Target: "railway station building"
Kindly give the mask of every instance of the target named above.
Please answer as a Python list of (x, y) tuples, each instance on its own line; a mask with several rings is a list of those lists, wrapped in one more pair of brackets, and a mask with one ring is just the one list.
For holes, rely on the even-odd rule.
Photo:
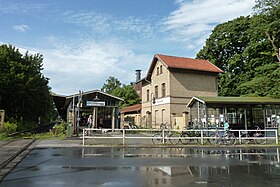
[(123, 101), (123, 99), (106, 93), (98, 90), (91, 90), (93, 91), (81, 92), (67, 96), (60, 95), (53, 93), (52, 94), (53, 99), (59, 114), (62, 119), (67, 122), (73, 126), (74, 134), (77, 134), (84, 127), (86, 127), (87, 119), (89, 115), (92, 115), (93, 127), (98, 129), (99, 127), (106, 128), (114, 129), (120, 127), (119, 117), (119, 111), (118, 104)]
[(145, 78), (140, 80), (141, 86), (142, 109), (141, 110), (141, 125), (150, 128), (159, 128), (160, 124), (167, 124), (171, 126), (171, 128), (177, 129), (181, 129), (185, 127), (189, 120), (189, 111), (186, 107), (187, 103), (191, 100), (193, 96), (217, 96), (218, 92), (218, 87), (217, 78), (219, 74), (224, 72), (207, 60), (194, 59), (182, 57), (169, 56), (160, 54), (156, 54), (153, 58)]

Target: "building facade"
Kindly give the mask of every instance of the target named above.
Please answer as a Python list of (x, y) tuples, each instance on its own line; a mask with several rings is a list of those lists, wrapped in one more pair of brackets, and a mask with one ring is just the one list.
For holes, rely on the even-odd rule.
[(215, 66), (207, 60), (202, 60), (180, 57), (169, 56), (158, 54), (156, 54), (153, 58), (145, 79), (142, 83), (142, 99), (141, 122), (142, 126), (157, 128), (162, 124), (166, 124), (172, 128), (176, 128), (180, 129), (187, 127), (189, 119), (189, 112), (186, 107), (187, 104), (193, 96), (217, 96), (218, 91), (217, 78), (218, 74), (223, 72), (219, 68)]

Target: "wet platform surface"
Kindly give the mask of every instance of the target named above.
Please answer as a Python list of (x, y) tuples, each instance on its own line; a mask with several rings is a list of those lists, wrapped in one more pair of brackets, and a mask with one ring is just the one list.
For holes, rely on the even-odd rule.
[(84, 148), (66, 147), (68, 148), (37, 148), (31, 151), (27, 156), (0, 184), (0, 186), (88, 186), (118, 186), (122, 187), (129, 186), (256, 186), (279, 186), (280, 182), (280, 171), (279, 148), (120, 148), (114, 147), (92, 148), (88, 147)]

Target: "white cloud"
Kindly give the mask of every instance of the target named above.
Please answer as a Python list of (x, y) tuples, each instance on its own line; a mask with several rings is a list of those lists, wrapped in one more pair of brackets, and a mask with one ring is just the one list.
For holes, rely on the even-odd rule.
[(87, 27), (91, 29), (93, 33), (96, 33), (104, 35), (114, 35), (119, 37), (122, 36), (127, 37), (130, 33), (130, 38), (135, 37), (143, 39), (144, 38), (149, 38), (154, 36), (154, 29), (155, 25), (152, 23), (154, 18), (143, 18), (131, 16), (129, 17), (115, 17), (112, 15), (107, 14), (93, 11), (89, 11), (77, 12), (69, 11), (62, 13), (63, 21), (67, 23), (71, 23), (76, 25), (81, 26)]
[(13, 30), (14, 29), (17, 31), (22, 32), (26, 32), (29, 28), (29, 26), (24, 24), (20, 24), (22, 25), (17, 25), (13, 26)]
[[(65, 12), (61, 11), (61, 15), (56, 15), (55, 20), (62, 25), (67, 23), (67, 27), (71, 28), (71, 32), (64, 36), (55, 33), (46, 40), (40, 37), (40, 41), (44, 46), (40, 49), (31, 48), (32, 51), (38, 51), (44, 55), (44, 75), (50, 78), (50, 85), (55, 93), (64, 94), (71, 94), (80, 90), (100, 89), (106, 79), (110, 76), (116, 77), (123, 83), (127, 84), (135, 79), (135, 74), (134, 69), (140, 69), (147, 70), (153, 57), (153, 52), (158, 53), (164, 53), (161, 51), (171, 51), (177, 53), (192, 52), (201, 48), (214, 26), (218, 24), (235, 18), (242, 15), (249, 15), (254, 4), (254, 0), (174, 0), (178, 8), (172, 12), (163, 20), (160, 29), (158, 25), (159, 22), (156, 15), (146, 15), (142, 17), (133, 16), (127, 17), (118, 17), (110, 14), (93, 11), (79, 10)], [(19, 4), (15, 7), (11, 6), (5, 9), (6, 6), (0, 7), (0, 14), (4, 14), (17, 11), (24, 6)], [(29, 7), (27, 12), (40, 12), (46, 7), (52, 7), (48, 4), (42, 4), (34, 7)], [(21, 24), (14, 27), (17, 31), (25, 32), (29, 29), (28, 25)], [(143, 71), (141, 75), (145, 76), (147, 72)], [(181, 50), (183, 44), (186, 50)], [(175, 43), (171, 44), (166, 38)], [(55, 15), (56, 12), (48, 11)], [(66, 37), (70, 35), (70, 40)], [(22, 47), (28, 49), (30, 47)]]
[(97, 13), (93, 11), (89, 12), (78, 12), (68, 11), (62, 13), (62, 20), (66, 22), (67, 23), (71, 23), (80, 26), (91, 27), (94, 31), (99, 32), (106, 32), (110, 30), (110, 27), (109, 20), (112, 19), (110, 15), (105, 14)]
[(206, 39), (216, 25), (233, 19), (243, 15), (246, 16), (250, 14), (255, 3), (255, 0), (195, 0), (191, 1), (187, 0), (177, 0), (178, 5), (179, 5), (178, 9), (170, 13), (170, 15), (163, 20), (164, 31), (170, 33), (170, 40), (177, 42), (182, 42), (186, 43), (186, 48), (196, 50), (200, 49), (203, 45)]
[(40, 51), (44, 56), (44, 75), (50, 78), (50, 85), (53, 89), (54, 92), (62, 94), (71, 94), (80, 90), (85, 90), (100, 89), (103, 84), (109, 76), (117, 77), (122, 83), (127, 84), (135, 80), (134, 69), (147, 69), (152, 57), (151, 55), (137, 55), (125, 44), (115, 39), (99, 42), (92, 39), (78, 42), (65, 43), (54, 37), (50, 37), (49, 39), (54, 46), (49, 46), (49, 49), (45, 49)]
[(50, 6), (50, 3), (41, 3), (35, 2), (37, 3), (31, 2), (26, 2), (22, 3), (21, 1), (15, 2), (14, 0), (13, 2), (9, 1), (5, 2), (6, 1), (1, 1), (0, 12), (0, 14), (4, 14), (15, 13), (19, 14), (20, 13), (31, 13), (33, 14), (38, 11), (40, 12), (45, 10), (46, 7)]

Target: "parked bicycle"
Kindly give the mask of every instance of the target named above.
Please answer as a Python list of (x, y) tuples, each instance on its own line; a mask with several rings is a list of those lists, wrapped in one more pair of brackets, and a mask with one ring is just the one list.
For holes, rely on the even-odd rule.
[(229, 130), (225, 131), (219, 131), (217, 128), (216, 131), (214, 134), (210, 135), (209, 139), (208, 140), (211, 145), (215, 144), (234, 145), (236, 141), (236, 137), (235, 137), (234, 133)]
[(182, 133), (180, 135), (180, 142), (185, 145), (195, 143), (199, 143), (197, 144), (201, 143), (201, 133), (199, 131), (193, 130), (191, 131), (182, 131)]
[[(163, 130), (160, 132), (158, 132), (153, 135), (152, 142), (156, 145), (164, 143), (167, 143), (168, 140), (171, 144), (175, 145), (179, 143), (180, 139), (179, 140), (179, 136), (176, 132), (172, 132), (170, 127), (168, 127), (166, 123), (165, 124), (161, 124), (160, 127)], [(164, 131), (164, 135), (163, 133)]]
[(254, 144), (252, 143), (260, 144), (264, 144), (266, 143), (266, 139), (263, 137), (265, 137), (263, 133), (259, 130), (261, 130), (259, 126), (255, 126), (256, 130), (257, 131), (247, 131), (241, 135), (241, 143), (244, 144)]

